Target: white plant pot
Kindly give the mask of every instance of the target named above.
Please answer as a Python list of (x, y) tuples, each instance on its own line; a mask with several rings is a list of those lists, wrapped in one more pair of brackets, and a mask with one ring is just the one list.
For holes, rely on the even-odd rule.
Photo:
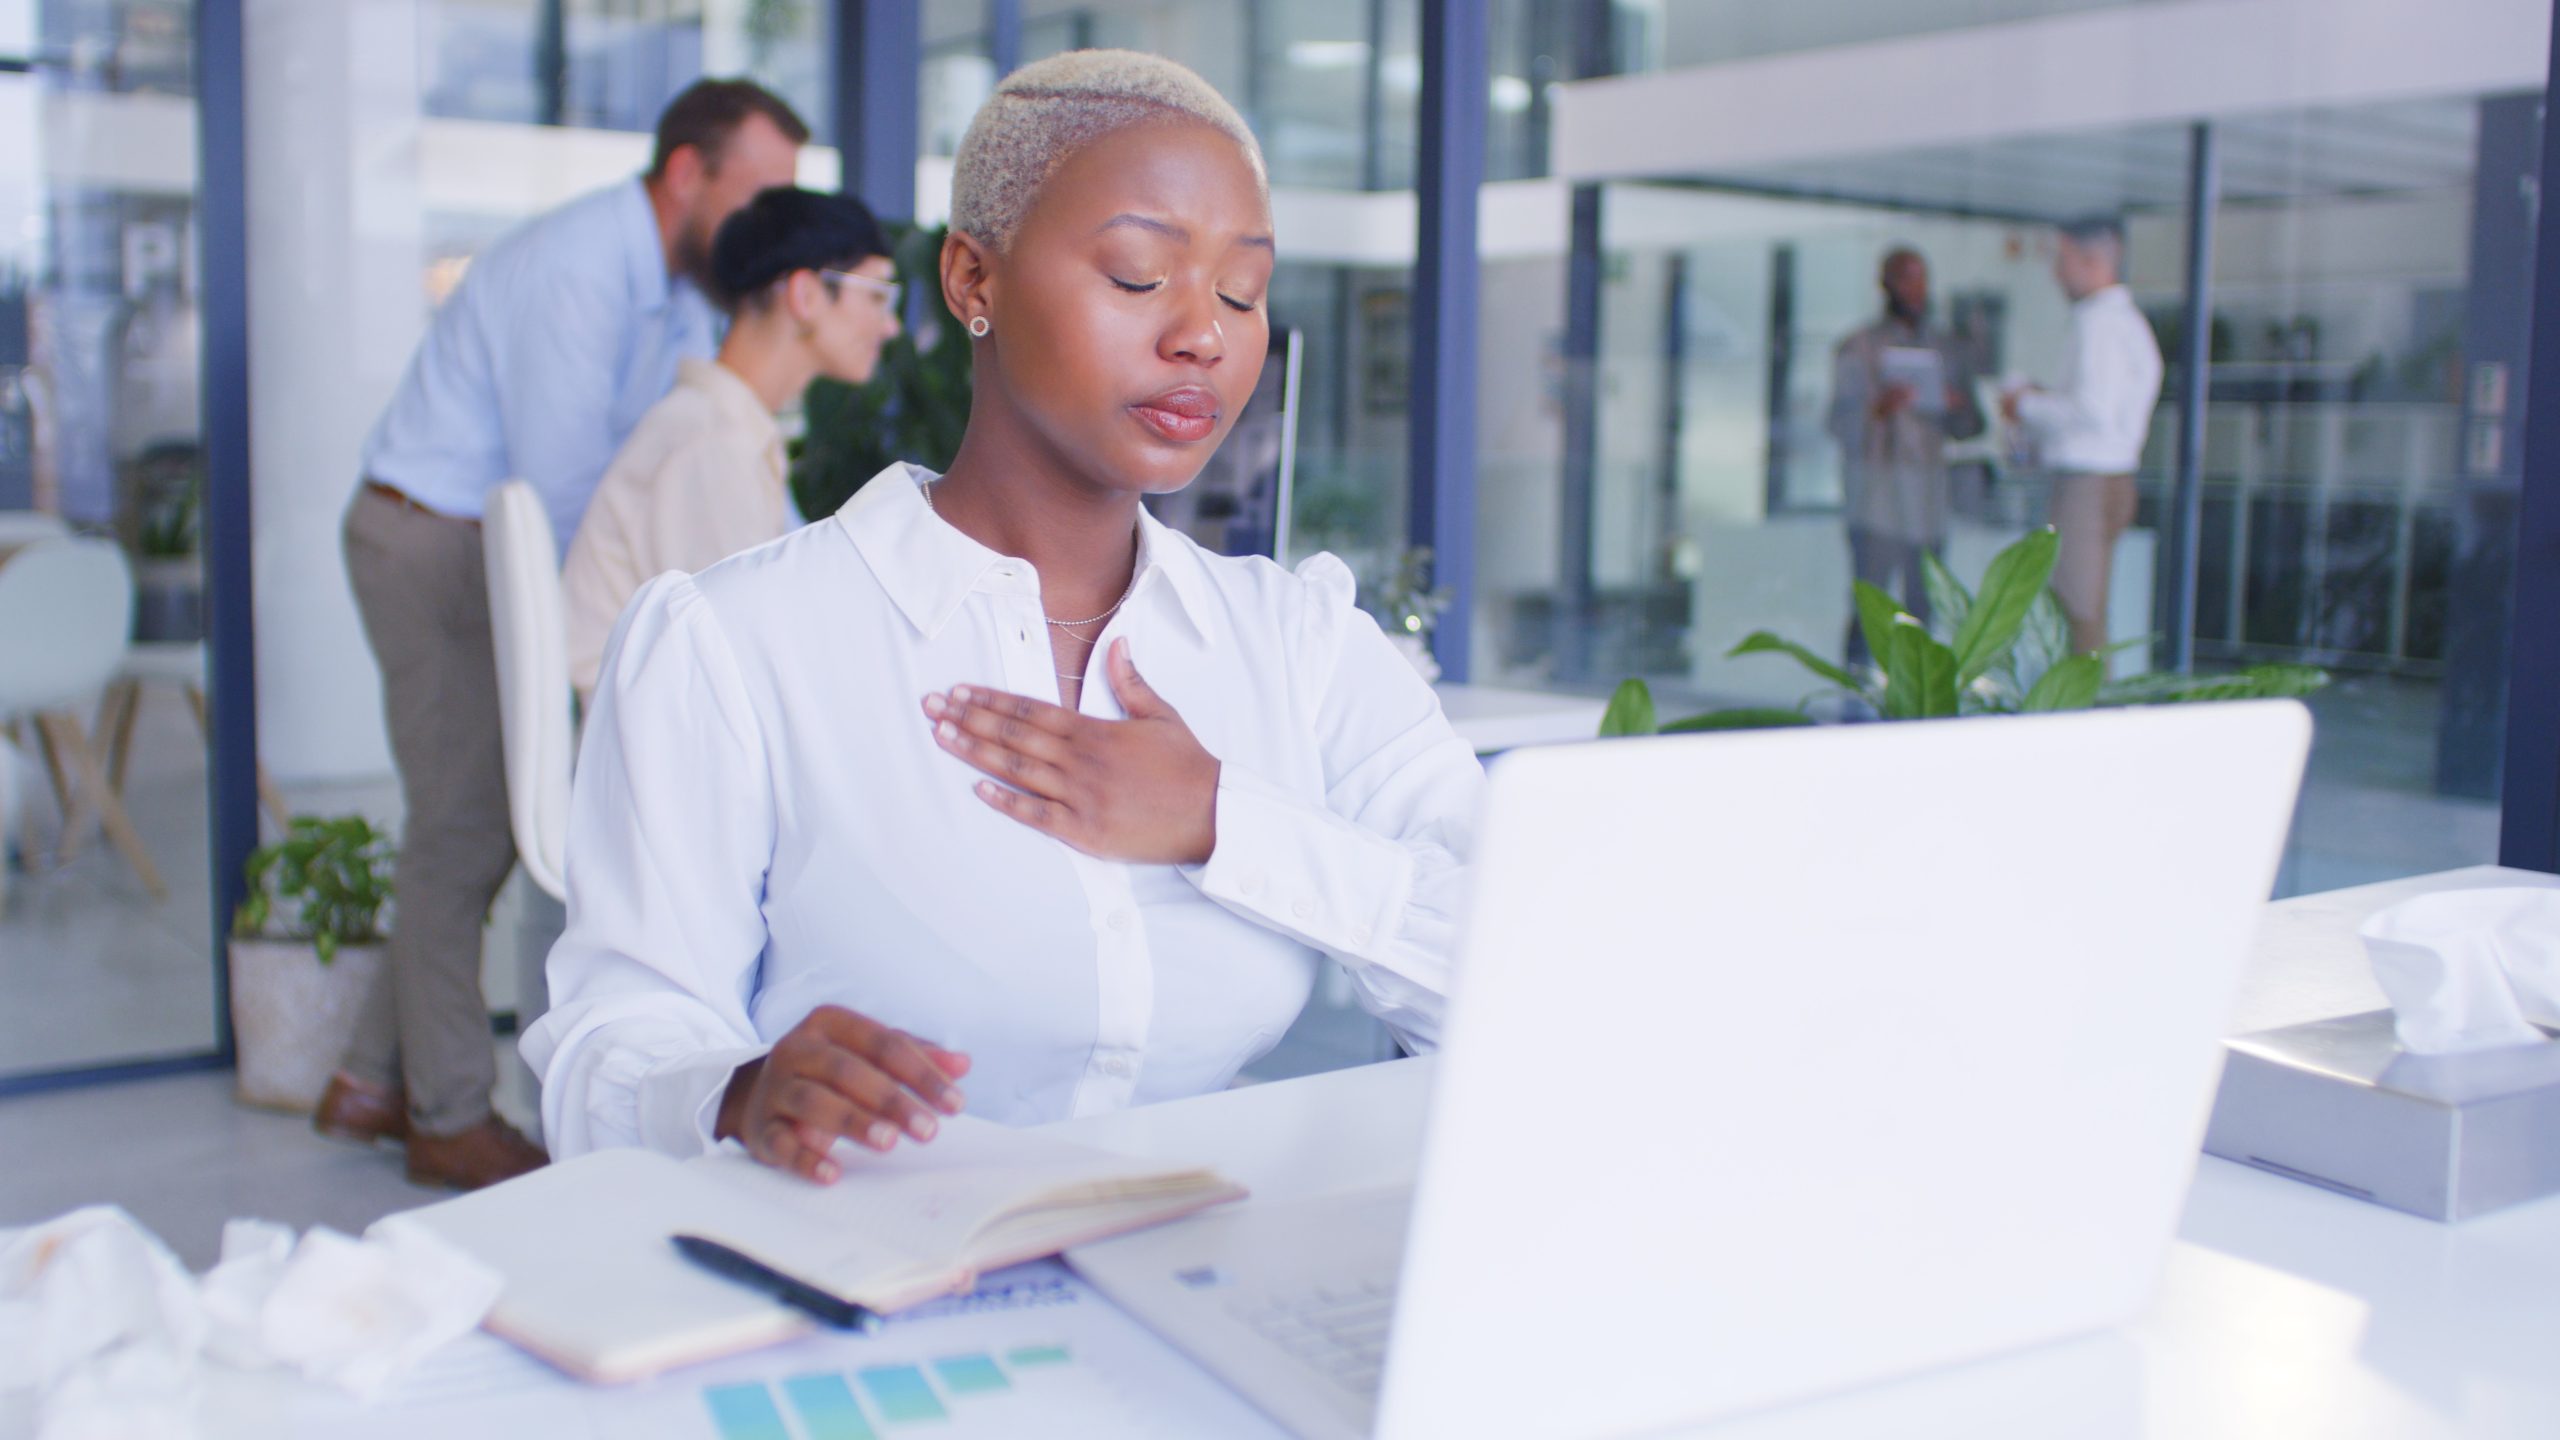
[(236, 1094), (241, 1103), (298, 1113), (311, 1113), (345, 1051), (357, 1017), (382, 965), (382, 949), (377, 946), (341, 946), (330, 964), (323, 965), (309, 942), (235, 938), (230, 945), (230, 986), (237, 1051)]

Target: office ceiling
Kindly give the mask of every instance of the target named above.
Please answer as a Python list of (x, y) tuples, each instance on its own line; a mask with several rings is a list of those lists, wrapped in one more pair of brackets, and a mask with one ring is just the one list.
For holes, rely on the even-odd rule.
[[(1831, 196), (1935, 210), (2029, 217), (2183, 208), (2191, 133), (2185, 125), (2162, 125), (2094, 134), (2024, 137), (1985, 143), (1788, 165), (1696, 178), (1700, 184), (1808, 196)], [(2427, 100), (2219, 121), (2219, 149), (2226, 202), (2442, 190), (2469, 184), (2474, 158), (2477, 106), (2470, 100)]]

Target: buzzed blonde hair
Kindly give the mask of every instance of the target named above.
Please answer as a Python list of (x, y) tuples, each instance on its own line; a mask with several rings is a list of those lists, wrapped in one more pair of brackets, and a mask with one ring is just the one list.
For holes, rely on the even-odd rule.
[(1124, 50), (1069, 51), (1028, 64), (1005, 78), (970, 123), (957, 152), (952, 183), (951, 225), (1002, 252), (1007, 248), (1049, 177), (1075, 153), (1109, 135), (1137, 125), (1188, 122), (1208, 125), (1234, 139), (1246, 155), (1262, 193), (1268, 197), (1268, 176), (1260, 149), (1240, 114), (1210, 85), (1186, 66), (1157, 55)]

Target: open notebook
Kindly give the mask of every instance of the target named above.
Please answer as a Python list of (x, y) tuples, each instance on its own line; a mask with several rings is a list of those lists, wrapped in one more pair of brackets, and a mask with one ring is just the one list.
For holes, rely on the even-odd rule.
[(805, 1314), (687, 1262), (671, 1243), (680, 1232), (718, 1240), (804, 1282), (884, 1313), (972, 1288), (979, 1273), (1168, 1220), (1245, 1194), (1241, 1188), (1205, 1169), (1174, 1169), (960, 1116), (944, 1119), (937, 1139), (882, 1155), (839, 1145), (842, 1179), (823, 1188), (730, 1151), (685, 1161), (638, 1149), (605, 1150), (551, 1166), (492, 1189), (387, 1219), (382, 1226), (420, 1225), (498, 1269), (507, 1284), (484, 1326), (581, 1379), (615, 1384), (796, 1336), (814, 1326)]

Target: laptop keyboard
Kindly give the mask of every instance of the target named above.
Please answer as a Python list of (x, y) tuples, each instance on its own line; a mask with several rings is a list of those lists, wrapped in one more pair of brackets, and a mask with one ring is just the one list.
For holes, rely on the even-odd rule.
[(1391, 1281), (1341, 1281), (1295, 1293), (1271, 1295), (1257, 1301), (1240, 1298), (1230, 1306), (1232, 1314), (1262, 1336), (1356, 1397), (1376, 1397), (1396, 1294)]

